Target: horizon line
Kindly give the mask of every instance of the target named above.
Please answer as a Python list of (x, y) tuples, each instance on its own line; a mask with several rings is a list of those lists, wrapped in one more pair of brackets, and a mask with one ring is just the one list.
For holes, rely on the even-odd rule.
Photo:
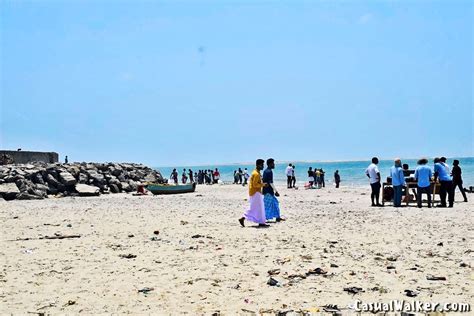
[[(294, 163), (294, 164), (301, 163), (327, 163), (350, 162), (361, 162), (366, 161), (370, 162), (372, 158), (365, 159), (351, 159), (345, 160), (347, 159), (337, 160), (283, 160), (281, 161), (275, 160), (275, 163), (279, 164), (283, 164)], [(254, 160), (253, 162), (239, 162), (227, 163), (205, 164), (197, 164), (193, 165), (191, 164), (181, 165), (177, 165), (180, 167), (201, 167), (212, 166), (217, 167), (221, 166), (244, 165), (251, 165), (255, 164)], [(451, 159), (460, 158), (458, 159), (474, 158), (474, 156), (455, 156), (451, 157), (447, 157), (447, 159)], [(175, 166), (150, 166), (156, 168), (176, 168), (176, 164)], [(380, 162), (381, 161), (393, 160), (395, 158), (379, 158)], [(413, 158), (406, 158), (400, 157), (400, 159), (415, 160), (421, 157)]]

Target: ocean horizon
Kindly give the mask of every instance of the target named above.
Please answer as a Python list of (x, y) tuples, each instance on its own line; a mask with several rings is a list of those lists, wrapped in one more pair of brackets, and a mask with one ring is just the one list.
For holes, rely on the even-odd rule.
[[(334, 183), (333, 176), (335, 171), (338, 170), (341, 177), (341, 185), (346, 186), (359, 186), (368, 184), (368, 179), (365, 175), (365, 170), (370, 163), (370, 159), (366, 160), (359, 160), (319, 161), (276, 161), (276, 165), (274, 171), (274, 181), (278, 183), (286, 183), (285, 170), (289, 163), (295, 164), (297, 185), (302, 186), (308, 180), (307, 172), (309, 167), (321, 169), (325, 170), (325, 178), (326, 186), (330, 186)], [(194, 173), (200, 170), (205, 170), (218, 168), (221, 175), (221, 180), (226, 183), (232, 183), (234, 170), (247, 168), (250, 173), (254, 168), (254, 163), (245, 162), (247, 163), (237, 163), (206, 165), (198, 165), (190, 166), (178, 165), (174, 167), (152, 167), (162, 173), (163, 177), (168, 178), (175, 167), (178, 171), (180, 180), (183, 168), (193, 170)], [(464, 187), (474, 186), (474, 157), (452, 157), (447, 160), (448, 165), (452, 168), (452, 163), (454, 159), (459, 159), (462, 170), (463, 181)], [(393, 164), (393, 159), (384, 159), (379, 161), (378, 165), (383, 181), (388, 177), (390, 168)], [(408, 163), (410, 169), (414, 169), (417, 164), (418, 158), (402, 159), (402, 163)], [(433, 167), (433, 163), (431, 159), (428, 165)]]

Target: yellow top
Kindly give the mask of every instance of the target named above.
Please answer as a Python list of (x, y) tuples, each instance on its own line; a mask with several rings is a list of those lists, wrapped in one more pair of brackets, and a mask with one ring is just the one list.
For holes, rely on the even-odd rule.
[(262, 179), (260, 173), (256, 168), (252, 173), (250, 178), (249, 185), (249, 196), (253, 196), (254, 194), (258, 192), (262, 193), (262, 189), (264, 185), (262, 181)]

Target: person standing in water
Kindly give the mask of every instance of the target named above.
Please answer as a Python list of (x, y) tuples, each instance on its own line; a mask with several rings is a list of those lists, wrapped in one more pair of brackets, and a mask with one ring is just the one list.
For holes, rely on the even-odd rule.
[(239, 220), (242, 227), (246, 226), (245, 225), (245, 219), (259, 224), (259, 227), (263, 227), (270, 226), (266, 224), (264, 201), (263, 200), (262, 190), (264, 186), (260, 172), (264, 167), (264, 160), (259, 158), (256, 162), (256, 169), (252, 172), (249, 183), (249, 197), (250, 207)]

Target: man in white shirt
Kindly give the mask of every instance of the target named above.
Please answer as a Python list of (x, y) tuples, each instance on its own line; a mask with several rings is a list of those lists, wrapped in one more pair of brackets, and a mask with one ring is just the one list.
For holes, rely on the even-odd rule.
[(292, 188), (292, 185), (293, 169), (291, 162), (286, 168), (286, 171), (285, 171), (287, 178), (287, 188)]
[[(365, 172), (367, 176), (370, 180), (371, 190), (372, 188), (371, 197), (372, 206), (382, 206), (379, 202), (380, 191), (381, 185), (380, 181), (381, 179), (380, 173), (378, 168), (377, 165), (379, 161), (377, 157), (373, 157), (372, 162), (368, 167)], [(376, 202), (375, 204), (374, 202), (374, 198)]]

